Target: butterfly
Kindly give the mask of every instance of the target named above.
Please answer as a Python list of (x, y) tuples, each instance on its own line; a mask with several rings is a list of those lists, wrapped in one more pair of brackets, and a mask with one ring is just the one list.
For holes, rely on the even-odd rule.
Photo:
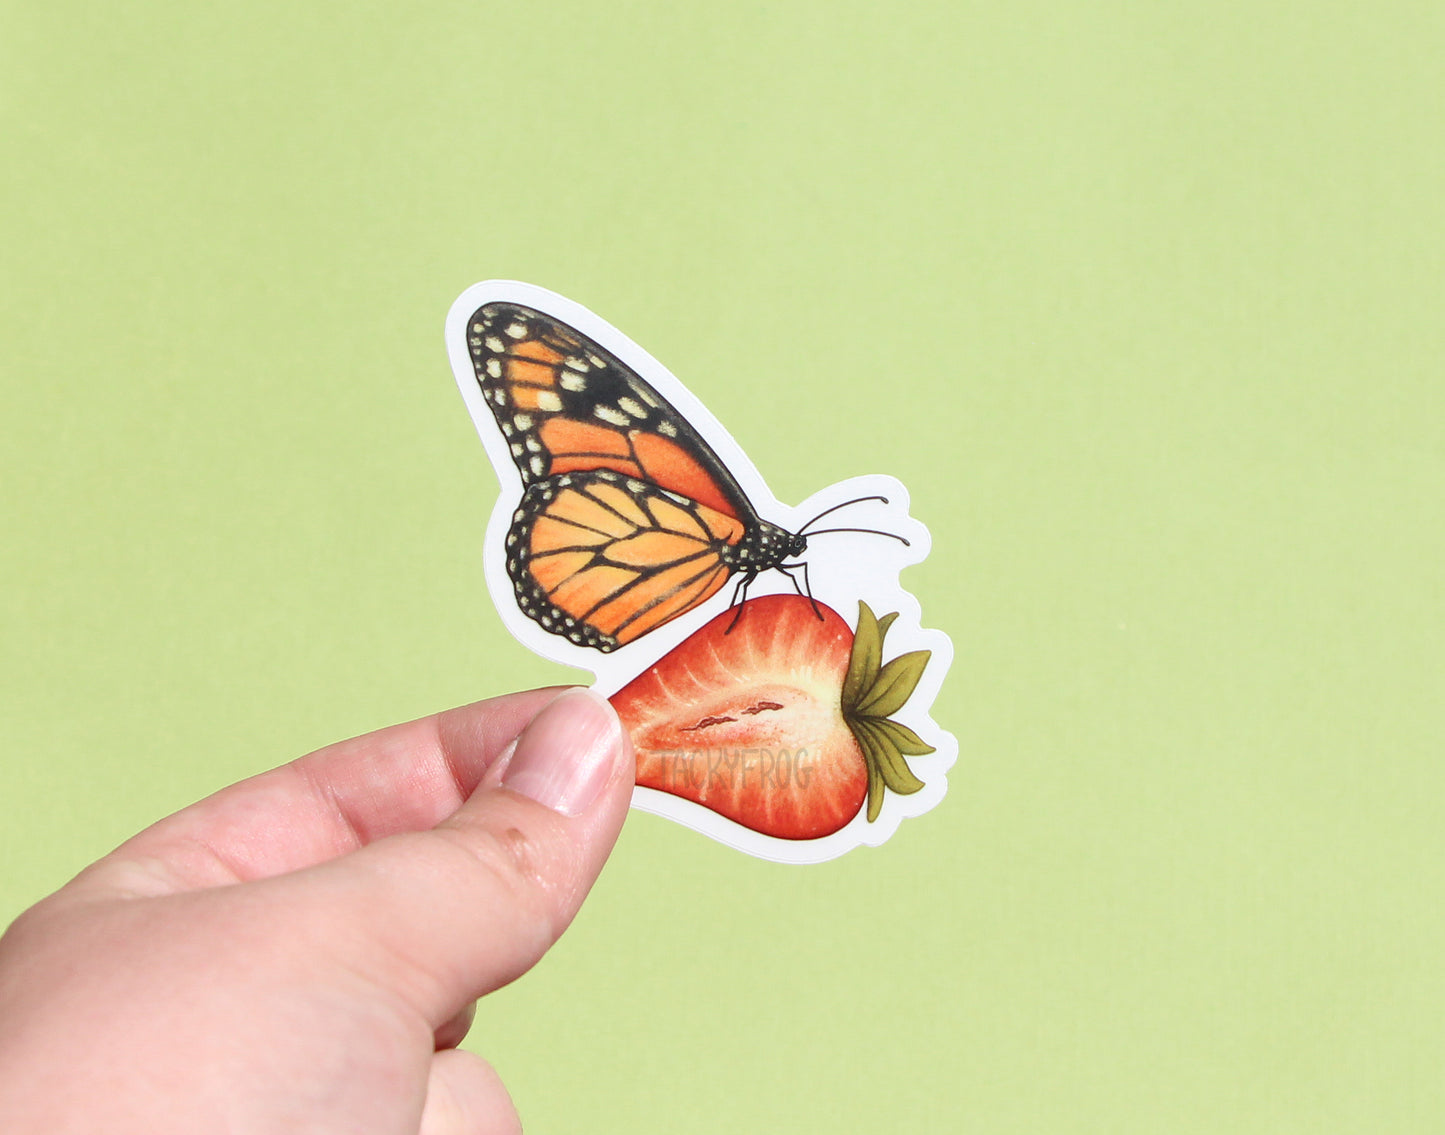
[(483, 303), (466, 322), (467, 343), (476, 380), (521, 476), (522, 489), (505, 542), (506, 567), (521, 611), (541, 627), (580, 646), (611, 652), (706, 602), (736, 574), (741, 595), (758, 574), (775, 568), (791, 575), (806, 563), (787, 564), (807, 549), (806, 525), (796, 534), (761, 518), (728, 467), (687, 419), (632, 368), (583, 333), (548, 314), (515, 302)]

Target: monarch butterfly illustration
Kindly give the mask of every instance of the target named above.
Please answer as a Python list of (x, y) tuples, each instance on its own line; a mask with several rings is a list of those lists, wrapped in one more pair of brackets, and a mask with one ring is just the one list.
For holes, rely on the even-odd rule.
[(807, 549), (808, 529), (825, 512), (794, 533), (761, 518), (729, 469), (687, 419), (635, 371), (592, 339), (553, 316), (519, 303), (498, 301), (480, 305), (466, 322), (467, 347), (481, 393), (505, 440), (523, 486), (505, 543), (506, 569), (522, 612), (545, 630), (582, 646), (609, 653), (706, 602), (737, 574), (736, 600), (761, 571), (782, 570), (802, 594), (796, 571), (806, 580), (806, 563), (793, 561)]

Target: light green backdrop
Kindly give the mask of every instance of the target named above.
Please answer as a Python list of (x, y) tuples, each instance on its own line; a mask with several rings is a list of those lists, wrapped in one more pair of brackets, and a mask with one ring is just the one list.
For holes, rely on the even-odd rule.
[(451, 299), (481, 277), (521, 277), (584, 302), (662, 358), (731, 428), (785, 501), (857, 472), (895, 473), (936, 535), (934, 558), (904, 577), (959, 655), (934, 715), (962, 744), (948, 800), (884, 847), (809, 870), (758, 863), (654, 817), (636, 814), (577, 926), (538, 971), (484, 1005), (472, 1042), (499, 1065), (533, 1131), (1434, 1132), (1445, 1122), (1444, 603), (1445, 18), (1439, 3), (755, 4), (21, 4), (10, 0), (0, 40), (1, 665), (0, 918), (8, 918), (134, 830), (216, 787), (339, 737), (566, 672), (530, 656), (505, 635), (482, 586), (479, 548), (496, 485), (450, 375), (440, 332)]

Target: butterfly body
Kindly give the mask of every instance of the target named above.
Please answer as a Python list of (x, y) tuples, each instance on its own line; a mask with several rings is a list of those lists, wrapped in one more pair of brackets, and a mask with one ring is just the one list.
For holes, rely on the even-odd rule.
[(481, 305), (468, 320), (467, 340), (476, 380), (522, 480), (522, 491), (506, 539), (506, 566), (520, 609), (542, 628), (581, 646), (609, 652), (704, 603), (737, 574), (745, 587), (758, 573), (780, 567), (806, 549), (808, 539), (762, 519), (728, 468), (686, 418), (636, 372), (597, 343), (550, 315), (516, 303), (496, 302)]

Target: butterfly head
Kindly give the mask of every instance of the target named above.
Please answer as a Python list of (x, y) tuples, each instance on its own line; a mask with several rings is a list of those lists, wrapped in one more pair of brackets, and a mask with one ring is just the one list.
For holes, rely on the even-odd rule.
[(787, 558), (800, 556), (807, 546), (807, 536), (795, 534), (777, 525), (758, 519), (736, 546), (725, 551), (724, 559), (734, 570), (755, 574), (774, 568)]

